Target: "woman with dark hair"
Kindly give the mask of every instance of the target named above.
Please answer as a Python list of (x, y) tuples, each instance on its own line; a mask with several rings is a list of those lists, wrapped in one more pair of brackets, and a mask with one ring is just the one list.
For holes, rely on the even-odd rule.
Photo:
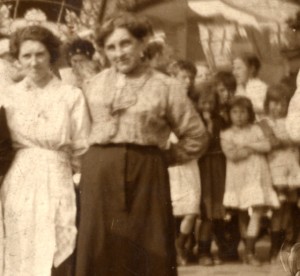
[(3, 98), (7, 113), (9, 125), (16, 154), (14, 161), (4, 180), (1, 191), (4, 213), (5, 240), (4, 259), (4, 275), (25, 276), (51, 276), (52, 267), (59, 267), (72, 253), (75, 247), (76, 232), (75, 219), (76, 211), (74, 187), (71, 173), (78, 170), (79, 157), (87, 148), (87, 135), (89, 128), (89, 122), (86, 104), (81, 91), (71, 86), (62, 84), (53, 74), (52, 68), (59, 56), (59, 40), (48, 29), (37, 26), (31, 26), (19, 30), (12, 35), (10, 43), (11, 53), (19, 62), (26, 75), (22, 81), (11, 86)]
[[(144, 20), (126, 13), (110, 17), (102, 26), (98, 34), (98, 42), (113, 67), (103, 71), (92, 79), (85, 92), (90, 110), (92, 122), (92, 128), (89, 140), (91, 146), (83, 161), (81, 184), (81, 207), (76, 268), (76, 276), (125, 275), (177, 275), (173, 229), (172, 211), (167, 164), (180, 164), (196, 158), (201, 154), (207, 145), (208, 139), (204, 126), (187, 96), (184, 87), (177, 81), (151, 68), (147, 62), (143, 62), (143, 54), (150, 29)], [(179, 142), (164, 151), (171, 130), (179, 137)]]
[(264, 113), (264, 101), (266, 96), (267, 90), (267, 85), (262, 81), (258, 77), (259, 72), (261, 67), (261, 64), (259, 60), (256, 56), (252, 54), (245, 53), (236, 57), (233, 61), (233, 75), (235, 76), (237, 85), (236, 95), (244, 96), (250, 99), (253, 105), (254, 111), (257, 117)]
[(59, 72), (61, 78), (64, 83), (70, 84), (80, 88), (82, 88), (84, 81), (98, 73), (100, 70), (100, 66), (93, 60), (93, 56), (95, 53), (95, 48), (92, 43), (88, 40), (78, 38), (71, 42), (68, 46), (66, 52), (67, 63), (72, 67), (64, 68), (60, 69)]

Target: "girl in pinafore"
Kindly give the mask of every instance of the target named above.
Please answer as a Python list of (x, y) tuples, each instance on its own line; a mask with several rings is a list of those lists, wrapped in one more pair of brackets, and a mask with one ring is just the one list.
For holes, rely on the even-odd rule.
[(286, 115), (290, 97), (288, 88), (281, 84), (280, 84), (269, 87), (265, 102), (265, 111), (268, 116), (261, 121), (260, 124), (265, 134), (269, 138), (272, 148), (268, 155), (268, 159), (273, 185), (276, 192), (277, 192), (280, 203), (280, 207), (278, 210), (274, 210), (271, 223), (271, 241), (270, 260), (272, 264), (277, 261), (278, 254), (284, 238), (288, 223), (291, 217), (292, 204), (297, 202), (297, 191), (296, 189), (300, 187), (300, 177), (299, 154), (299, 148), (293, 144), (286, 130)]
[(225, 128), (226, 124), (224, 120), (219, 114), (218, 106), (219, 100), (214, 83), (210, 82), (202, 86), (198, 102), (198, 110), (206, 126), (207, 130), (210, 134), (210, 145), (204, 156), (200, 158), (198, 162), (201, 174), (201, 187), (202, 191), (201, 198), (201, 224), (199, 232), (199, 264), (206, 266), (216, 264), (218, 259), (213, 262), (211, 251), (212, 234), (215, 235), (217, 244), (219, 249), (219, 256), (224, 252), (224, 240), (223, 232), (225, 211), (223, 205), (223, 198), (225, 186), (225, 171), (226, 161), (220, 145), (220, 133), (221, 129)]
[[(246, 246), (245, 262), (251, 265), (258, 266), (262, 263), (254, 256), (255, 243), (260, 227), (260, 219), (266, 206), (279, 208), (279, 202), (276, 194), (272, 187), (272, 182), (265, 154), (270, 151), (271, 145), (269, 141), (264, 135), (260, 127), (254, 124), (255, 116), (252, 104), (248, 98), (241, 96), (237, 96), (232, 99), (229, 106), (230, 128), (221, 133), (221, 142), (222, 148), (227, 160), (226, 169), (226, 182), (224, 200), (224, 207), (238, 209), (239, 213), (240, 227), (241, 236), (245, 240)], [(250, 207), (252, 209), (252, 213), (248, 222), (248, 213)]]

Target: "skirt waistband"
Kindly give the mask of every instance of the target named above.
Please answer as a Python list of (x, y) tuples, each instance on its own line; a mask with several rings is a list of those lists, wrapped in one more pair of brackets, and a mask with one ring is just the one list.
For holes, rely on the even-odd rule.
[(61, 160), (70, 161), (70, 156), (67, 152), (58, 150), (55, 150), (37, 147), (28, 147), (24, 148), (21, 148), (17, 149), (16, 156), (23, 155), (25, 154), (29, 156), (33, 155), (35, 158), (39, 158), (41, 159), (45, 158), (49, 159), (57, 159), (57, 158)]
[(110, 148), (126, 148), (139, 151), (161, 151), (159, 147), (154, 145), (143, 145), (128, 143), (111, 143), (107, 144), (95, 144), (91, 146), (95, 147)]

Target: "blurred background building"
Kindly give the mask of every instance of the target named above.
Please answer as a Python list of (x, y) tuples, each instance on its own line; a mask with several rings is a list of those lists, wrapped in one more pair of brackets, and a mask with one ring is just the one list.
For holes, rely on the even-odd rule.
[(24, 24), (32, 24), (41, 23), (49, 26), (65, 40), (77, 36), (88, 37), (92, 38), (95, 26), (101, 23), (107, 15), (117, 10), (126, 10), (147, 16), (153, 23), (157, 38), (163, 41), (172, 48), (172, 53), (175, 57), (188, 59), (197, 62), (207, 61), (212, 70), (230, 67), (232, 56), (244, 51), (255, 53), (261, 60), (263, 64), (261, 76), (264, 80), (270, 83), (275, 82), (283, 76), (297, 70), (300, 66), (300, 0), (274, 0), (141, 0), (22, 0), (8, 1), (2, 0), (0, 4), (0, 33), (8, 34)]

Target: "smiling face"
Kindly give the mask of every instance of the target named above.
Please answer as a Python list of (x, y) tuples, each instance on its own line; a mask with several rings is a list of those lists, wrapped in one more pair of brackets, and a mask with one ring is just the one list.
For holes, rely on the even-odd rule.
[(106, 55), (112, 66), (114, 66), (116, 69), (118, 71), (125, 74), (129, 74), (133, 72), (137, 68), (141, 62), (141, 54), (143, 53), (145, 46), (143, 42), (135, 38), (127, 29), (123, 28), (117, 28), (107, 37), (104, 43), (104, 50)]
[(27, 77), (36, 82), (42, 79), (50, 73), (50, 54), (44, 44), (38, 41), (30, 40), (25, 40), (20, 46), (18, 59), (21, 66)]

